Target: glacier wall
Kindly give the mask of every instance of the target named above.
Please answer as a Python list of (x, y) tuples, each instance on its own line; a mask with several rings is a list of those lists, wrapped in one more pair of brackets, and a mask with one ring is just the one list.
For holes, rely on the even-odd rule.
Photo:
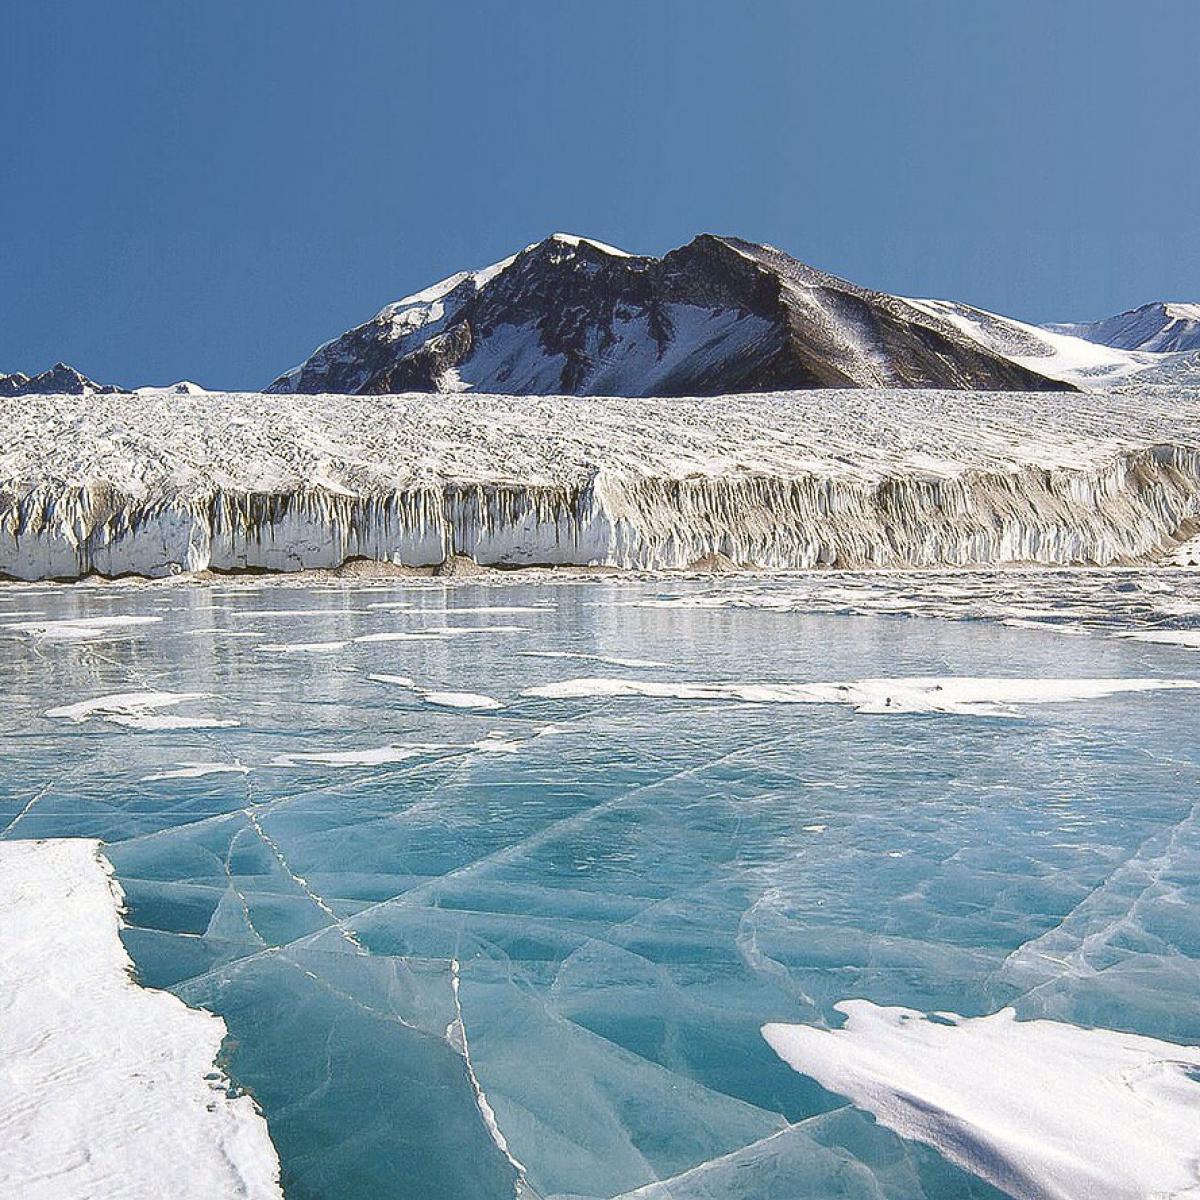
[(134, 574), (157, 576), (208, 569), (292, 571), (365, 559), (430, 568), (458, 555), (487, 566), (580, 565), (643, 569), (684, 568), (715, 555), (749, 568), (892, 567), (1027, 563), (1109, 565), (1167, 554), (1195, 530), (1200, 511), (1200, 447), (1163, 442), (1112, 453), (1082, 466), (1019, 465), (944, 472), (900, 470), (880, 478), (816, 471), (752, 471), (675, 477), (600, 468), (571, 483), (415, 482), (355, 491), (307, 483), (254, 491), (240, 487), (180, 486), (140, 495), (109, 483), (0, 485), (0, 574), (24, 580)]

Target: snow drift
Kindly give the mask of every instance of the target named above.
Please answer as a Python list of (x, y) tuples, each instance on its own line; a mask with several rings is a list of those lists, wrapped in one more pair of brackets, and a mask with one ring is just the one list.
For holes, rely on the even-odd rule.
[(0, 1092), (0, 1130), (4, 1131), (0, 1170), (5, 1195), (30, 1200), (204, 1200), (211, 1197), (281, 1200), (278, 1159), (263, 1119), (249, 1095), (234, 1096), (217, 1062), (226, 1025), (210, 1012), (191, 1009), (167, 992), (143, 989), (131, 978), (131, 963), (119, 937), (122, 896), (94, 839), (64, 839), (0, 842), (0, 909), (5, 915), (0, 940), (0, 1060), (4, 1085)]
[(835, 1006), (848, 1017), (844, 1028), (832, 1031), (803, 1025), (768, 1024), (762, 1031), (770, 1046), (791, 1066), (873, 1113), (879, 1122), (903, 1136), (930, 1144), (950, 1159), (1019, 1200), (1135, 1200), (1200, 1196), (1195, 1144), (1200, 1049), (1102, 1028), (1088, 1029), (1048, 1020), (1017, 1021), (1012, 1008), (979, 1018), (877, 1006), (866, 1000), (849, 1000)]

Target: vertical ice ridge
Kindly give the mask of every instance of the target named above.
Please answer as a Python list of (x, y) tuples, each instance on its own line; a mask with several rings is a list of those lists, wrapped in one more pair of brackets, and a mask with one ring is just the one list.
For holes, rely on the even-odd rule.
[(140, 499), (109, 486), (40, 484), (0, 495), (0, 573), (24, 579), (250, 569), (292, 571), (362, 558), (418, 568), (436, 566), (457, 555), (494, 566), (605, 565), (631, 569), (681, 568), (716, 555), (747, 566), (799, 569), (830, 565), (892, 567), (1036, 562), (1112, 564), (1166, 552), (1200, 512), (1200, 450), (1182, 444), (1155, 444), (1113, 455), (1088, 467), (1015, 465), (1009, 470), (973, 468), (955, 474), (897, 473), (873, 480), (851, 472), (775, 474), (765, 471), (676, 478), (594, 469), (583, 481), (562, 484), (445, 482), (357, 494), (312, 486), (279, 491), (175, 493)]

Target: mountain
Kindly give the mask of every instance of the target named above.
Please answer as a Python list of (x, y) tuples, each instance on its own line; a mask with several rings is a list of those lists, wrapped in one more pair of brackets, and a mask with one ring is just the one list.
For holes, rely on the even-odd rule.
[(660, 258), (633, 255), (585, 238), (557, 233), (488, 268), (460, 273), (384, 308), (373, 318), (318, 348), (307, 360), (278, 378), (265, 390), (277, 393), (380, 393), (470, 391), (509, 394), (673, 396), (820, 388), (919, 387), (994, 390), (1065, 390), (1122, 377), (1143, 367), (1139, 357), (946, 301), (912, 300), (871, 290), (810, 267), (767, 245), (706, 234)]
[(1155, 302), (1096, 322), (1048, 325), (1047, 329), (1119, 349), (1163, 353), (1200, 350), (1200, 303)]
[(40, 394), (71, 394), (75, 395), (123, 393), (126, 389), (113, 385), (106, 385), (95, 382), (67, 364), (60, 362), (49, 369), (31, 377), (20, 372), (9, 374), (0, 374), (0, 398)]

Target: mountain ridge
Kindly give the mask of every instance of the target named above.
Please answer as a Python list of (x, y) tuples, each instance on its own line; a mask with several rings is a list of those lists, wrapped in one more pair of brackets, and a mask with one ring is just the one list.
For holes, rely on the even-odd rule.
[(117, 394), (124, 393), (127, 389), (118, 386), (98, 383), (64, 362), (60, 361), (50, 368), (33, 376), (18, 372), (7, 374), (0, 373), (0, 398), (13, 398), (28, 395), (43, 395), (62, 394), (66, 395)]
[(1153, 361), (948, 301), (920, 301), (876, 291), (803, 264), (775, 247), (707, 233), (659, 257), (634, 255), (585, 237), (558, 232), (482, 270), (464, 271), (386, 306), (372, 318), (332, 339), (264, 389), (269, 393), (481, 391), (506, 394), (705, 395), (834, 387), (939, 387), (978, 390), (1071, 390), (1138, 372)]

